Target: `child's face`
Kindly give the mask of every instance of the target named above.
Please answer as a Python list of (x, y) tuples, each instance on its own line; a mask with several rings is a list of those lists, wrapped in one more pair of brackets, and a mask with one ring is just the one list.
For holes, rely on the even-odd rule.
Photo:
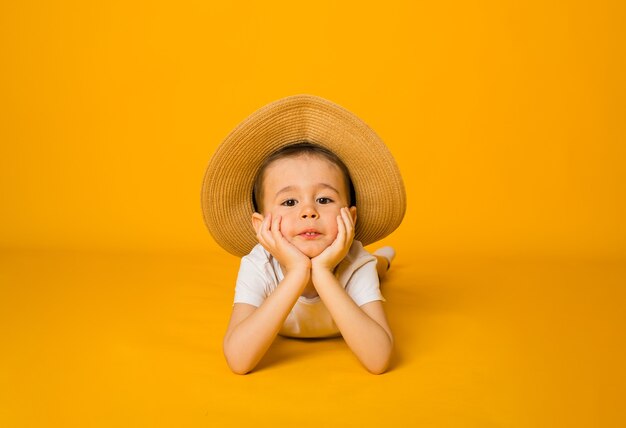
[[(339, 167), (320, 156), (300, 155), (298, 156), (279, 159), (268, 166), (264, 173), (262, 204), (264, 216), (272, 212), (272, 217), (282, 216), (281, 231), (284, 237), (306, 255), (311, 258), (316, 256), (333, 243), (338, 233), (337, 219), (341, 208), (349, 205), (346, 181)], [(256, 227), (262, 219), (256, 213), (253, 219)], [(350, 210), (354, 220), (356, 220), (356, 207)]]

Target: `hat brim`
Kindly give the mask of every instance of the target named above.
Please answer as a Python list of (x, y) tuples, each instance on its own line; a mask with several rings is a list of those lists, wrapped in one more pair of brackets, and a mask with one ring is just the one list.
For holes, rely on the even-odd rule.
[(240, 257), (249, 253), (257, 243), (251, 220), (253, 211), (252, 188), (258, 171), (265, 158), (282, 147), (299, 142), (305, 141), (325, 147), (336, 154), (347, 165), (356, 195), (358, 219), (355, 230), (355, 239), (366, 245), (378, 241), (391, 233), (400, 225), (406, 210), (406, 198), (404, 186), (399, 169), (392, 155), (384, 143), (372, 129), (353, 113), (323, 98), (307, 95), (297, 95), (278, 100), (254, 112), (234, 129), (216, 150), (206, 170), (202, 186), (201, 201), (205, 224), (212, 236), (219, 245), (232, 254)]

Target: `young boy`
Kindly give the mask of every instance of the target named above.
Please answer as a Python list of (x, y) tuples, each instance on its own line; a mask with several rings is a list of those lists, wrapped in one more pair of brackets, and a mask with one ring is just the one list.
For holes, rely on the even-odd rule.
[(278, 334), (295, 337), (329, 337), (340, 335), (369, 372), (382, 374), (387, 368), (392, 354), (393, 338), (383, 309), (378, 277), (386, 272), (394, 253), (388, 253), (380, 262), (366, 251), (358, 238), (369, 244), (391, 233), (401, 222), (405, 209), (404, 187), (393, 158), (377, 135), (352, 113), (323, 99), (309, 96), (296, 96), (277, 101), (254, 113), (228, 136), (211, 160), (203, 185), (203, 206), (206, 223), (217, 242), (234, 254), (243, 256), (235, 290), (234, 305), (224, 341), (224, 352), (229, 366), (236, 373), (247, 373), (255, 367)]

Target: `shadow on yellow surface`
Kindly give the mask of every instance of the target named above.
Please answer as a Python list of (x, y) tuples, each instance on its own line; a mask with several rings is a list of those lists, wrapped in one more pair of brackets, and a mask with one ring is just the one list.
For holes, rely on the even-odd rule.
[(390, 372), (377, 376), (366, 373), (341, 339), (321, 340), (278, 339), (255, 372), (242, 377), (229, 372), (221, 352), (221, 340), (229, 315), (238, 260), (223, 253), (201, 252), (175, 253), (120, 253), (13, 251), (0, 254), (0, 327), (3, 341), (0, 356), (0, 425), (8, 427), (33, 426), (441, 426), (488, 427), (618, 426), (626, 422), (619, 400), (625, 393), (625, 301), (626, 265), (625, 260), (415, 257), (400, 253), (383, 287), (389, 319), (396, 338), (396, 358)]

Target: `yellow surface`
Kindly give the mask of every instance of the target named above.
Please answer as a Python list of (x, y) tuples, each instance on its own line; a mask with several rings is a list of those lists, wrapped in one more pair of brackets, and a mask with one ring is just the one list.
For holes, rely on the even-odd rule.
[[(625, 426), (626, 238), (626, 6), (623, 1), (421, 2), (391, 0), (374, 5), (356, 1), (278, 2), (0, 2), (0, 426), (125, 426), (378, 425), (548, 427)], [(219, 346), (227, 320), (238, 261), (218, 248), (205, 230), (200, 211), (200, 185), (206, 164), (220, 140), (245, 116), (270, 101), (296, 93), (310, 93), (331, 99), (358, 114), (382, 136), (396, 157), (406, 182), (409, 205), (404, 224), (384, 242), (398, 248), (398, 259), (383, 291), (399, 354), (392, 370), (383, 376), (368, 376), (340, 340), (306, 342), (279, 340), (257, 372), (245, 377), (229, 374)]]
[(536, 427), (624, 426), (623, 396), (626, 392), (625, 347), (626, 315), (624, 311), (626, 271), (623, 261), (557, 259), (431, 258), (400, 255), (384, 286), (390, 322), (397, 340), (397, 357), (390, 372), (377, 376), (366, 373), (341, 339), (314, 341), (279, 339), (256, 371), (246, 376), (230, 374), (220, 351), (233, 292), (227, 288), (239, 265), (234, 257), (209, 252), (185, 253), (86, 253), (29, 251), (4, 253), (0, 259), (0, 279), (3, 283), (0, 318), (3, 349), (0, 355), (0, 427), (85, 426), (331, 426)]

